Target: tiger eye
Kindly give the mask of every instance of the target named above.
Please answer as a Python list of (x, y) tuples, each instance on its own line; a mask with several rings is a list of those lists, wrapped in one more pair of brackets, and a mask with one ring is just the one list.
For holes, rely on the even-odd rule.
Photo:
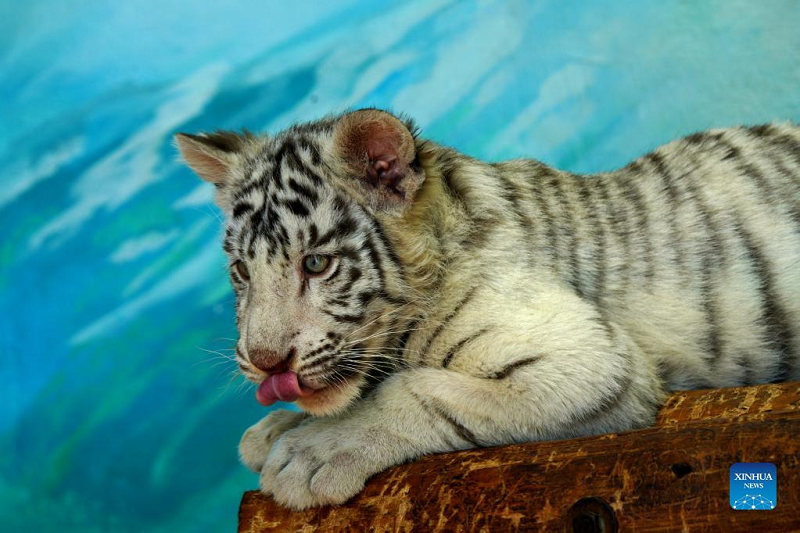
[(236, 261), (233, 266), (234, 269), (239, 278), (244, 281), (249, 281), (250, 277), (249, 272), (246, 265), (241, 261)]
[(330, 257), (317, 254), (305, 256), (303, 267), (306, 273), (316, 275), (323, 273), (327, 268), (330, 262)]

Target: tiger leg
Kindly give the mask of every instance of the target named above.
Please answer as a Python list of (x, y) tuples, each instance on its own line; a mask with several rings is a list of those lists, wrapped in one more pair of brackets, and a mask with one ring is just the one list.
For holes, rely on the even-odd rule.
[[(340, 416), (309, 419), (284, 433), (273, 445), (262, 468), (260, 483), (262, 490), (273, 495), (279, 503), (299, 509), (320, 505), (341, 503), (360, 491), (369, 477), (387, 468), (425, 454), (492, 445), (583, 435), (641, 427), (650, 424), (664, 395), (653, 366), (618, 327), (602, 320), (591, 308), (569, 313), (560, 301), (562, 312), (535, 317), (535, 310), (521, 322), (526, 328), (504, 330), (515, 335), (506, 342), (496, 336), (463, 348), (446, 368), (423, 367), (402, 371), (387, 379), (369, 396)], [(572, 335), (547, 335), (545, 331), (531, 326), (538, 321), (552, 332), (567, 326)], [(519, 338), (534, 333), (536, 338), (522, 343)], [(582, 314), (586, 320), (574, 322)]]

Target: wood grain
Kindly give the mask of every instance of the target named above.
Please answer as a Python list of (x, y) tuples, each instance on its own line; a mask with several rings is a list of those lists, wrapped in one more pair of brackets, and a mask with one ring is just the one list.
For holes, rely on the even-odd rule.
[[(239, 532), (290, 531), (496, 531), (521, 530), (572, 531), (800, 531), (800, 382), (728, 389), (676, 392), (667, 400), (654, 427), (631, 432), (562, 441), (541, 442), (435, 455), (385, 471), (369, 481), (364, 491), (343, 506), (290, 512), (255, 490), (244, 494), (239, 513)], [(729, 507), (728, 490), (729, 467), (735, 462), (772, 462), (778, 471), (778, 505), (772, 511), (734, 511)]]

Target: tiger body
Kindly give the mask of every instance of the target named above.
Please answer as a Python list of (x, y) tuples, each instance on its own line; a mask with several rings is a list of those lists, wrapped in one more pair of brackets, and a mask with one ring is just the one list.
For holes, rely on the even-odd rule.
[[(668, 389), (729, 386), (800, 379), (800, 129), (790, 124), (714, 130), (670, 143), (616, 171), (586, 177), (559, 171), (531, 159), (488, 164), (415, 136), (413, 125), (378, 110), (363, 110), (292, 128), (273, 138), (220, 134), (178, 137), (184, 158), (202, 177), (217, 184), (217, 202), (228, 217), (224, 247), (231, 258), (240, 338), (236, 349), (243, 374), (263, 386), (278, 371), (303, 384), (296, 400), (306, 413), (275, 411), (247, 431), (239, 447), (243, 462), (261, 473), (261, 489), (293, 508), (343, 502), (360, 490), (368, 477), (388, 467), (428, 453), (535, 440), (567, 438), (649, 426)], [(325, 258), (326, 270), (313, 275), (296, 266), (309, 257)]]

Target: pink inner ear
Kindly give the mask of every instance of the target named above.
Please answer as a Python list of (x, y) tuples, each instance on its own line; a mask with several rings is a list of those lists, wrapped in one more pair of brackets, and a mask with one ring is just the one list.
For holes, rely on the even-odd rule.
[(364, 145), (368, 161), (365, 177), (369, 184), (377, 188), (381, 188), (398, 195), (404, 195), (402, 181), (408, 171), (408, 164), (399, 158), (397, 150), (402, 141), (399, 137), (398, 132), (391, 128), (381, 124), (374, 124), (365, 133)]
[(204, 145), (190, 136), (179, 134), (176, 139), (183, 158), (187, 165), (191, 168), (204, 180), (216, 184), (221, 184), (228, 178), (228, 167), (225, 161), (223, 161), (224, 154), (218, 150)]
[(376, 159), (370, 156), (370, 160), (366, 170), (366, 178), (369, 184), (377, 188), (383, 188), (400, 195), (404, 194), (403, 188), (401, 187), (403, 179), (407, 171), (407, 165), (402, 165), (396, 156), (392, 156)]
[(218, 160), (204, 154), (199, 156), (193, 161), (187, 161), (203, 179), (212, 183), (219, 184), (225, 181), (227, 174), (227, 167)]
[(377, 110), (360, 110), (345, 116), (340, 122), (337, 137), (338, 149), (349, 166), (348, 172), (363, 179), (365, 185), (372, 190), (372, 199), (383, 205), (395, 205), (412, 201), (415, 192), (422, 180), (410, 167), (416, 153), (413, 136), (402, 122), (388, 113)]

